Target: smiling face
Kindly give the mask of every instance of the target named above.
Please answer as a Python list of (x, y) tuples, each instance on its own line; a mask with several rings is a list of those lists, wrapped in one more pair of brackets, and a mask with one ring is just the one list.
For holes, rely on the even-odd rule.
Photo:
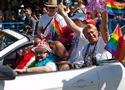
[(70, 5), (70, 2), (65, 2), (65, 5), (68, 9)]
[(89, 42), (91, 45), (95, 44), (98, 40), (98, 32), (95, 26), (93, 25), (87, 24), (89, 25), (86, 25), (83, 31), (85, 37)]
[(36, 61), (38, 62), (42, 61), (46, 59), (49, 53), (45, 48), (39, 47), (35, 49), (35, 53)]
[(70, 6), (70, 11), (73, 12), (74, 10), (74, 6)]

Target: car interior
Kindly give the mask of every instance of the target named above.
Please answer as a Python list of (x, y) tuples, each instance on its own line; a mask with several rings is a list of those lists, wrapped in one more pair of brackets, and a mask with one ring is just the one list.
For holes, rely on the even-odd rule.
[[(76, 69), (72, 66), (74, 65), (78, 65), (74, 63), (70, 63), (67, 59), (64, 59), (68, 57), (64, 55), (62, 57), (61, 55), (61, 59), (59, 56), (57, 56), (56, 63), (57, 66), (59, 71), (62, 70)], [(4, 64), (7, 66), (13, 68), (11, 69), (15, 69), (15, 65), (17, 58), (18, 60), (19, 54), (16, 52), (19, 51), (21, 48), (17, 50), (11, 54), (4, 58)], [(105, 60), (97, 61), (95, 57), (92, 59), (93, 65), (99, 66), (97, 65), (102, 65), (107, 64), (111, 62), (113, 62), (116, 61), (114, 62), (118, 61), (113, 59), (107, 60)], [(26, 47), (27, 46), (23, 46), (22, 48)]]
[[(15, 52), (13, 53), (8, 56), (4, 58), (4, 64), (9, 67), (11, 67), (13, 70), (15, 68), (15, 64), (17, 59), (18, 59), (19, 55), (17, 52)], [(69, 61), (63, 59), (57, 58), (56, 62), (57, 60), (56, 64), (58, 68), (58, 70), (69, 70), (71, 67), (71, 65)], [(65, 58), (64, 56), (63, 58)]]

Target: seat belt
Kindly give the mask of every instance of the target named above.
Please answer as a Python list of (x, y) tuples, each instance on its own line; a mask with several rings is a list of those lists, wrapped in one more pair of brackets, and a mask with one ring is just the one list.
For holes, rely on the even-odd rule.
[(42, 31), (43, 33), (46, 29), (48, 25), (49, 25), (53, 18), (48, 22), (48, 23), (44, 29), (42, 29)]

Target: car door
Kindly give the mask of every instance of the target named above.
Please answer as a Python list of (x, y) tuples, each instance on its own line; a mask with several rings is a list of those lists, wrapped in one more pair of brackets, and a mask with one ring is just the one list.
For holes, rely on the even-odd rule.
[(17, 75), (15, 80), (7, 81), (5, 81), (4, 88), (4, 90), (98, 90), (99, 80), (97, 72), (95, 68), (96, 68), (96, 66), (92, 66), (92, 67), (83, 68), (79, 69), (68, 70), (64, 71), (60, 71), (44, 73), (37, 73), (27, 74)]
[(123, 65), (119, 62), (117, 61), (118, 62), (114, 61), (116, 62), (111, 61), (113, 62), (107, 60), (104, 64), (103, 62), (103, 65), (101, 65), (97, 66), (97, 71), (99, 75), (100, 82), (99, 86), (99, 90), (125, 90), (125, 69)]
[(15, 51), (22, 47), (33, 44), (31, 39), (18, 33), (11, 30), (5, 29), (7, 30), (4, 30), (0, 31), (0, 90), (4, 90), (5, 80), (11, 80), (15, 79), (15, 74), (12, 68), (6, 67), (8, 66), (3, 65), (4, 63), (4, 58), (6, 57)]
[(95, 66), (92, 66), (88, 67), (79, 69), (75, 69), (67, 71), (68, 72), (62, 72), (58, 74), (61, 76), (61, 77), (63, 81), (62, 80), (63, 84), (63, 89), (61, 90), (98, 90), (99, 79), (98, 76), (97, 72), (95, 68), (97, 67)]

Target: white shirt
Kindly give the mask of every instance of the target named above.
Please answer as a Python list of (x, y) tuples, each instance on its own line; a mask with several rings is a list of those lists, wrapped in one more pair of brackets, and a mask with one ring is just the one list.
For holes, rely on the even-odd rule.
[[(64, 19), (61, 15), (57, 14), (53, 16), (49, 17), (51, 16), (48, 16), (48, 12), (47, 14), (42, 15), (39, 21), (38, 26), (42, 26), (43, 28), (44, 29), (50, 20), (54, 17), (56, 17), (56, 19), (62, 28), (63, 27), (67, 25)], [(46, 29), (44, 33), (45, 35), (49, 35), (49, 34), (52, 29), (54, 18), (50, 23)]]
[(69, 10), (64, 12), (68, 13), (67, 14), (71, 11)]
[(79, 6), (78, 4), (76, 5), (75, 5), (74, 9), (81, 8), (78, 10), (77, 9), (77, 13), (83, 13), (82, 8), (86, 14), (85, 4), (84, 6), (83, 4), (80, 8)]
[(74, 46), (69, 59), (70, 62), (77, 62), (77, 63), (82, 65), (84, 63), (82, 55), (82, 51), (84, 48), (84, 47), (88, 42), (88, 41), (84, 36), (82, 32), (83, 30), (83, 28), (79, 28), (81, 29), (80, 36), (78, 36), (75, 32), (73, 39), (74, 37)]
[[(93, 57), (96, 57), (98, 61), (99, 60), (106, 59), (111, 59), (112, 58), (112, 54), (104, 49), (105, 45), (106, 45), (102, 37), (99, 37), (99, 39), (97, 43), (98, 44), (90, 45), (88, 49), (88, 53), (92, 52), (94, 48), (95, 47), (94, 54), (93, 52)], [(84, 57), (87, 50), (88, 44), (84, 47), (84, 48), (82, 52), (83, 57)], [(88, 58), (88, 54), (86, 57), (86, 61)], [(95, 45), (96, 45), (97, 46), (95, 46)]]
[(55, 63), (49, 62), (44, 66), (50, 66), (52, 69), (52, 71), (57, 71), (57, 67)]

